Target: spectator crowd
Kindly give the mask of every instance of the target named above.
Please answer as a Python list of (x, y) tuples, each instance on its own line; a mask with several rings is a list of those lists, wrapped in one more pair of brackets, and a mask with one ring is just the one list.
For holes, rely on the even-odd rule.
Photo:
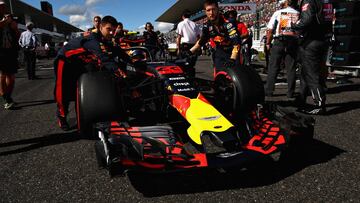
[[(256, 7), (259, 15), (259, 25), (260, 27), (264, 27), (269, 21), (273, 13), (276, 11), (277, 7), (277, 1), (275, 0), (250, 0), (243, 3), (256, 3)], [(257, 14), (255, 13), (251, 14), (245, 14), (240, 16), (240, 21), (244, 22), (248, 25), (251, 26), (256, 24), (257, 20)]]

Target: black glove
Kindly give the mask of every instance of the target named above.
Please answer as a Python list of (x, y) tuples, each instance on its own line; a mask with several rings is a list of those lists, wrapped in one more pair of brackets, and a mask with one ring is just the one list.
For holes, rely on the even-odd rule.
[(115, 72), (113, 72), (115, 76), (115, 78), (126, 78), (127, 77), (126, 72), (125, 72), (119, 68), (115, 70), (113, 71)]
[(235, 66), (236, 61), (234, 59), (230, 59), (224, 62), (224, 64), (225, 68), (231, 68)]
[(136, 69), (140, 70), (145, 71), (147, 67), (146, 61), (135, 61), (133, 64)]
[(181, 52), (181, 57), (187, 59), (191, 58), (191, 56), (192, 58), (194, 54), (189, 50)]
[(197, 59), (197, 54), (195, 53), (193, 53), (189, 50), (185, 52), (184, 57), (188, 63), (193, 64), (195, 64)]

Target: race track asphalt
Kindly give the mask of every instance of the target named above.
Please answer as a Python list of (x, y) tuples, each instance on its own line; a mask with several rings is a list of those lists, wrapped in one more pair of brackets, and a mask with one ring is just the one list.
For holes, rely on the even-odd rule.
[[(328, 80), (328, 116), (316, 116), (315, 140), (312, 144), (305, 146), (306, 152), (286, 162), (264, 161), (244, 170), (235, 168), (226, 172), (219, 170), (201, 170), (177, 173), (157, 174), (147, 174), (130, 172), (125, 176), (110, 178), (105, 170), (98, 169), (96, 162), (93, 141), (80, 139), (76, 131), (64, 132), (57, 127), (55, 116), (55, 105), (53, 98), (54, 79), (51, 61), (41, 60), (38, 64), (38, 80), (28, 81), (23, 70), (17, 74), (16, 87), (13, 95), (18, 105), (17, 110), (7, 111), (0, 107), (0, 202), (360, 202), (360, 196), (360, 119), (360, 78), (353, 78), (351, 84), (338, 85)], [(198, 76), (210, 80), (212, 72), (210, 58), (200, 56), (197, 66)], [(286, 94), (286, 86), (278, 85), (275, 96), (268, 99), (294, 110), (289, 102), (284, 101)], [(71, 124), (75, 126), (75, 118), (72, 106)]]

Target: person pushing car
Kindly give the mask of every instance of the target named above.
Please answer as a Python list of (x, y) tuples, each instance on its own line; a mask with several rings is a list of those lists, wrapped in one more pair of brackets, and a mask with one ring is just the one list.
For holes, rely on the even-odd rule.
[(61, 129), (65, 130), (70, 130), (66, 117), (68, 113), (68, 109), (70, 101), (74, 101), (76, 97), (76, 91), (77, 81), (81, 74), (91, 71), (109, 71), (117, 74), (121, 74), (123, 73), (119, 66), (119, 62), (114, 61), (116, 57), (126, 63), (130, 62), (130, 57), (118, 46), (114, 46), (112, 39), (118, 23), (114, 17), (110, 16), (106, 16), (102, 18), (99, 29), (99, 32), (93, 32), (87, 36), (83, 36), (73, 39), (59, 51), (54, 63), (56, 78), (54, 94), (57, 105), (57, 113), (58, 123)]
[(234, 23), (232, 23), (227, 20), (220, 14), (218, 2), (215, 0), (206, 0), (204, 3), (205, 12), (207, 16), (208, 22), (204, 25), (202, 30), (202, 34), (200, 38), (197, 42), (190, 50), (191, 53), (195, 53), (195, 51), (199, 49), (209, 41), (212, 41), (215, 46), (215, 51), (213, 54), (213, 61), (217, 72), (226, 68), (241, 64), (239, 58), (241, 43), (240, 36), (238, 32), (237, 27)]

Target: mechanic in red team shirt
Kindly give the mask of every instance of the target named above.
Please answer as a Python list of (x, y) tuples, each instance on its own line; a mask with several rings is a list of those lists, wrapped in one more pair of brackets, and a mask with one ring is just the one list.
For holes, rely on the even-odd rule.
[[(242, 44), (248, 40), (249, 34), (248, 28), (245, 23), (241, 22), (237, 20), (237, 11), (232, 9), (227, 11), (224, 14), (225, 18), (229, 20), (228, 21), (236, 25)], [(248, 54), (248, 52), (246, 52), (241, 54), (240, 55), (240, 60), (241, 64), (244, 64), (247, 58), (248, 60), (249, 56), (244, 56), (244, 54)], [(242, 48), (244, 48), (243, 46)]]
[(219, 9), (218, 2), (215, 0), (206, 0), (204, 3), (205, 12), (207, 16), (208, 22), (204, 24), (201, 37), (197, 42), (190, 50), (191, 53), (195, 53), (195, 51), (199, 49), (208, 42), (212, 41), (215, 46), (215, 50), (213, 53), (213, 61), (216, 68), (216, 72), (220, 71), (233, 66), (240, 65), (240, 60), (239, 60), (241, 41), (239, 33), (236, 24), (229, 22), (224, 16), (220, 14)]
[(226, 11), (224, 15), (226, 19), (227, 18), (229, 22), (234, 23), (237, 27), (237, 29), (241, 38), (242, 39), (246, 39), (249, 35), (248, 29), (245, 23), (241, 22), (238, 20), (237, 19), (237, 11), (232, 9), (233, 10)]
[(115, 46), (112, 42), (115, 30), (118, 24), (117, 20), (111, 16), (105, 16), (101, 21), (99, 29), (99, 32), (91, 32), (91, 34), (87, 36), (82, 36), (69, 41), (59, 52), (54, 62), (56, 76), (55, 91), (55, 98), (57, 105), (57, 114), (59, 126), (64, 130), (70, 130), (66, 118), (70, 101), (74, 101), (76, 97), (76, 87), (77, 81), (81, 74), (90, 71), (107, 70), (115, 73), (121, 73), (119, 67), (119, 63), (113, 59), (117, 56), (121, 60), (126, 63), (130, 62), (130, 58), (119, 46)]

